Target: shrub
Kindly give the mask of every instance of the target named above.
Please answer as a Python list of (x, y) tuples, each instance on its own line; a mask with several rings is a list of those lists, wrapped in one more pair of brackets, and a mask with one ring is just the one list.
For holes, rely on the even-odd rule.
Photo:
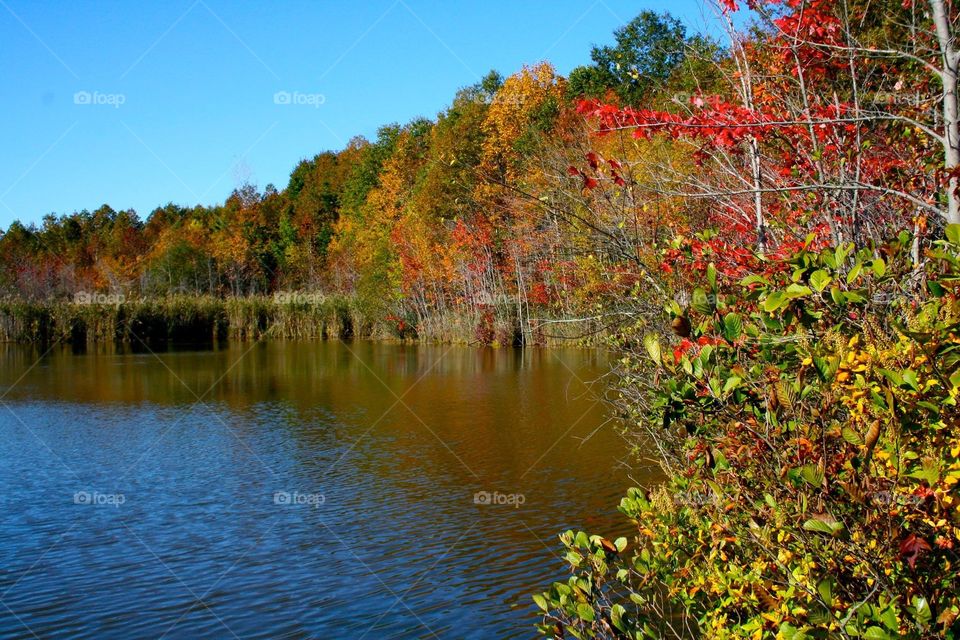
[(952, 225), (916, 266), (909, 257), (911, 238), (905, 234), (881, 247), (855, 251), (851, 244), (814, 251), (810, 244), (759, 274), (731, 283), (708, 265), (704, 287), (693, 293), (690, 309), (668, 305), (677, 336), (670, 348), (644, 326), (624, 335), (619, 405), (640, 429), (643, 443), (658, 448), (668, 480), (654, 490), (631, 489), (619, 508), (637, 527), (636, 537), (614, 541), (569, 530), (561, 536), (573, 575), (534, 598), (543, 611), (542, 633), (550, 637), (605, 638), (687, 637), (876, 638), (960, 637), (960, 414), (957, 410), (960, 376), (960, 226)]

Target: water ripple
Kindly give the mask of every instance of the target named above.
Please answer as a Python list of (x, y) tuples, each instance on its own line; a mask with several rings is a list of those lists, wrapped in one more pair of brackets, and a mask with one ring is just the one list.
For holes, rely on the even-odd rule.
[[(9, 392), (0, 419), (0, 603), (0, 638), (195, 638), (530, 638), (535, 620), (530, 594), (565, 576), (555, 535), (569, 526), (612, 534), (624, 530), (614, 508), (629, 479), (614, 463), (624, 448), (609, 427), (582, 444), (581, 440), (604, 422), (602, 409), (576, 385), (599, 376), (604, 362), (591, 352), (565, 351), (562, 362), (535, 352), (452, 350), (447, 354), (430, 347), (276, 343), (243, 355), (243, 344), (212, 352), (163, 353), (163, 363), (148, 355), (52, 353)], [(12, 385), (30, 363), (4, 349), (0, 359), (0, 389)], [(483, 504), (483, 495), (522, 496), (522, 503)], [(195, 399), (210, 388), (201, 405)]]

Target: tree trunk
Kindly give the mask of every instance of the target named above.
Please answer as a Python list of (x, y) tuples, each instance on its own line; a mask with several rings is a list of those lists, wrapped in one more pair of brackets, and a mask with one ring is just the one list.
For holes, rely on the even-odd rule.
[(957, 92), (958, 68), (958, 56), (953, 40), (952, 25), (943, 0), (930, 0), (930, 5), (939, 43), (943, 66), (940, 74), (943, 87), (943, 100), (945, 167), (948, 176), (947, 189), (947, 200), (948, 206), (946, 218), (949, 224), (960, 224), (960, 197), (957, 192), (958, 188), (958, 177), (956, 173), (960, 164), (960, 109)]

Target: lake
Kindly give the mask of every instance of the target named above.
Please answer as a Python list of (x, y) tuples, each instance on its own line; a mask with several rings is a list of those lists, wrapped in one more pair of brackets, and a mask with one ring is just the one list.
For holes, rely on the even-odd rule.
[(597, 401), (608, 362), (601, 352), (570, 349), (514, 350), (329, 341), (239, 343), (206, 350), (76, 351), (0, 344), (0, 638), (533, 638), (536, 614), (530, 595), (567, 575), (556, 534), (570, 527), (613, 536), (630, 531), (615, 507), (632, 480), (623, 461), (628, 451)]

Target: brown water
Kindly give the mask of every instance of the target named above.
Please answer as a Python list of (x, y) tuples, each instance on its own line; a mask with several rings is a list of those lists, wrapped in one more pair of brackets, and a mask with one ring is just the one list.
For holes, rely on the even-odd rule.
[(566, 575), (555, 534), (569, 527), (614, 535), (626, 526), (614, 508), (631, 480), (620, 461), (626, 450), (596, 399), (607, 364), (603, 353), (579, 350), (502, 350), (330, 342), (234, 344), (216, 350), (91, 354), (0, 345), (0, 637), (149, 638), (534, 638), (531, 594)]

